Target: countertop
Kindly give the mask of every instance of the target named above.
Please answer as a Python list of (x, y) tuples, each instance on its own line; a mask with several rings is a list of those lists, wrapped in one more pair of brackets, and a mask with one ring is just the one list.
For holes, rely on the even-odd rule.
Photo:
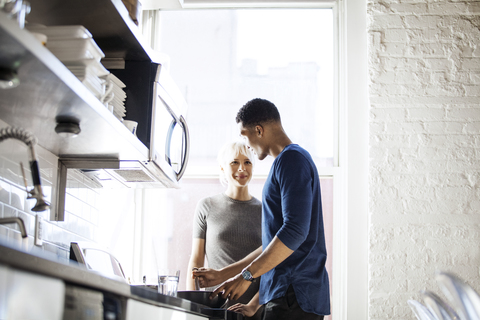
[(199, 304), (194, 303), (184, 299), (162, 295), (149, 288), (140, 286), (131, 286), (123, 279), (102, 274), (89, 270), (73, 261), (58, 258), (53, 254), (42, 251), (39, 247), (34, 247), (27, 252), (22, 248), (11, 243), (0, 237), (0, 265), (4, 265), (14, 269), (21, 270), (62, 280), (67, 284), (80, 286), (103, 292), (114, 294), (128, 299), (132, 299), (159, 306), (197, 314), (213, 319), (243, 319), (242, 315), (221, 309), (211, 309)]

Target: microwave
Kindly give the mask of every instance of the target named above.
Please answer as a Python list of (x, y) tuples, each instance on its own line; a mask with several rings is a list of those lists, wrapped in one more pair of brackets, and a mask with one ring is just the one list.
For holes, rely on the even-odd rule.
[(178, 183), (185, 172), (188, 161), (190, 143), (188, 127), (186, 120), (188, 106), (180, 90), (166, 69), (162, 65), (148, 61), (125, 61), (125, 68), (109, 70), (126, 85), (125, 90), (127, 97), (125, 104), (126, 108), (126, 114), (125, 119), (138, 122), (136, 133), (137, 137), (149, 150), (148, 157), (145, 161), (134, 161), (120, 160), (119, 169), (105, 169), (107, 175), (97, 174), (97, 180), (103, 184), (108, 180), (112, 179), (128, 187), (140, 188), (156, 187), (179, 188)]
[(152, 111), (149, 150), (149, 160), (157, 164), (162, 170), (171, 172), (173, 178), (179, 181), (184, 173), (188, 162), (189, 148), (190, 147), (188, 127), (184, 116), (187, 111), (187, 105), (179, 89), (170, 76), (168, 72), (162, 70), (158, 67), (153, 85)]

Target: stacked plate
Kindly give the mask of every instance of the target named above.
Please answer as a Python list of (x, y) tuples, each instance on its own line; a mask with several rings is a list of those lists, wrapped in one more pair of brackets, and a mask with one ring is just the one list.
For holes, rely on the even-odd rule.
[(100, 100), (104, 99), (105, 93), (105, 82), (102, 78), (107, 76), (110, 72), (104, 68), (100, 61), (105, 55), (93, 39), (91, 34), (87, 29), (82, 26), (77, 25), (67, 26), (54, 26), (32, 25), (27, 25), (27, 30), (47, 35), (47, 41), (46, 46), (74, 75)]
[(121, 121), (125, 115), (126, 111), (125, 104), (126, 94), (123, 88), (125, 88), (125, 84), (114, 75), (110, 73), (104, 77), (106, 85), (106, 92), (105, 97), (102, 102), (106, 105), (109, 110)]

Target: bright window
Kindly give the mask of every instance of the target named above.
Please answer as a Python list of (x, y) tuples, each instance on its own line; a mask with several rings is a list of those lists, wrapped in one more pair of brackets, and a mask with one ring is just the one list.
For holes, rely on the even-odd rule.
[[(333, 14), (331, 9), (265, 9), (221, 10), (206, 10), (161, 11), (158, 27), (159, 39), (158, 49), (170, 57), (169, 72), (182, 91), (189, 105), (187, 117), (191, 135), (191, 149), (187, 174), (204, 174), (208, 167), (215, 166), (215, 159), (218, 151), (223, 144), (238, 137), (238, 130), (234, 119), (239, 108), (249, 100), (258, 97), (270, 100), (279, 108), (284, 127), (292, 140), (306, 148), (312, 155), (319, 167), (333, 166), (334, 152), (333, 72), (334, 68), (333, 51)], [(260, 163), (256, 173), (267, 175), (272, 159)]]
[[(248, 9), (234, 10), (201, 10), (161, 11), (157, 23), (155, 48), (171, 58), (166, 68), (183, 93), (189, 106), (187, 117), (191, 139), (190, 157), (186, 173), (181, 183), (181, 189), (145, 190), (143, 226), (143, 249), (145, 253), (143, 271), (151, 281), (155, 282), (155, 269), (167, 267), (172, 270), (181, 269), (179, 290), (185, 290), (185, 275), (191, 248), (191, 235), (195, 205), (201, 198), (225, 191), (218, 180), (217, 152), (223, 144), (239, 138), (235, 117), (238, 109), (250, 99), (260, 97), (272, 101), (279, 109), (286, 132), (292, 140), (305, 148), (312, 154), (321, 175), (322, 198), (328, 255), (327, 268), (332, 279), (332, 259), (334, 176), (322, 173), (333, 171), (327, 169), (337, 166), (336, 147), (334, 93), (334, 50), (333, 9)], [(260, 200), (263, 184), (273, 159), (268, 157), (263, 162), (258, 160), (249, 191)]]

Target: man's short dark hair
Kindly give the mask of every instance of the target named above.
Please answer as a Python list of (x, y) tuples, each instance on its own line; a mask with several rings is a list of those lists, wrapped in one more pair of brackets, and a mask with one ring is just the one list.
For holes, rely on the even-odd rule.
[(244, 127), (249, 127), (264, 123), (271, 122), (280, 122), (280, 115), (277, 108), (273, 103), (269, 101), (264, 99), (257, 98), (249, 101), (238, 111), (236, 118), (236, 124), (241, 122)]

